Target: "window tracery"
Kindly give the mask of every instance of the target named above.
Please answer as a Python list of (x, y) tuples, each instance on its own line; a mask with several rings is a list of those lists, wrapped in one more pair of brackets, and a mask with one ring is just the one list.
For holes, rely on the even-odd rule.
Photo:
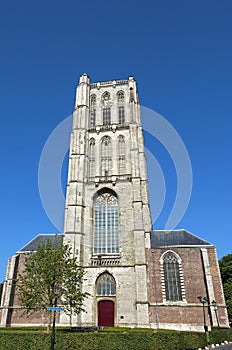
[(110, 100), (110, 93), (107, 91), (103, 93), (102, 98), (103, 101), (107, 101)]
[(117, 98), (119, 103), (124, 103), (125, 96), (123, 91), (119, 91), (117, 94)]
[(126, 157), (125, 140), (124, 136), (120, 135), (118, 139), (118, 165), (119, 175), (122, 175), (126, 173)]
[(116, 293), (116, 284), (114, 279), (112, 275), (106, 272), (100, 275), (97, 280), (97, 295), (100, 296), (114, 296)]
[(94, 254), (114, 254), (119, 252), (118, 227), (118, 201), (116, 197), (112, 193), (106, 192), (98, 196), (95, 202), (94, 209), (95, 214), (94, 239)]
[(89, 114), (90, 112), (89, 125), (90, 127), (94, 127), (96, 124), (96, 95), (91, 95), (90, 100), (90, 110)]
[(125, 123), (125, 112), (124, 105), (125, 95), (123, 91), (119, 91), (117, 94), (118, 104), (118, 118), (119, 124), (121, 124)]
[(107, 176), (111, 174), (112, 162), (112, 146), (110, 137), (107, 136), (103, 138), (101, 144), (101, 166), (102, 176)]
[(180, 258), (173, 252), (169, 251), (163, 255), (161, 260), (162, 266), (162, 272), (164, 281), (165, 297), (166, 301), (182, 301), (183, 299), (183, 293), (181, 284), (180, 267)]

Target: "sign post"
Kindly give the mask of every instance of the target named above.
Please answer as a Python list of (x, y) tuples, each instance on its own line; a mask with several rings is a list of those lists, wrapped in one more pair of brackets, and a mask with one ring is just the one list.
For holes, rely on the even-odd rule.
[(47, 307), (48, 312), (49, 311), (53, 311), (53, 325), (52, 329), (51, 342), (50, 350), (54, 350), (55, 342), (55, 328), (56, 316), (56, 312), (58, 311), (62, 311), (62, 307)]

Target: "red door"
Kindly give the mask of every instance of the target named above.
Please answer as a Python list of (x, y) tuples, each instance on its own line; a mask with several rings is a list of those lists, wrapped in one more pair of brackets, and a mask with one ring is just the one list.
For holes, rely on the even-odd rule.
[(114, 327), (114, 302), (109, 300), (103, 300), (98, 303), (98, 326), (101, 326)]

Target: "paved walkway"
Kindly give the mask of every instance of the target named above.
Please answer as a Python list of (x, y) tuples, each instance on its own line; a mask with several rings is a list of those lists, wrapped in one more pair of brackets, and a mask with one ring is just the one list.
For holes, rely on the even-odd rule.
[(232, 350), (232, 343), (229, 344), (217, 346), (212, 346), (214, 347), (210, 346), (207, 348), (211, 350), (212, 349), (216, 349), (214, 350), (219, 349), (228, 350)]

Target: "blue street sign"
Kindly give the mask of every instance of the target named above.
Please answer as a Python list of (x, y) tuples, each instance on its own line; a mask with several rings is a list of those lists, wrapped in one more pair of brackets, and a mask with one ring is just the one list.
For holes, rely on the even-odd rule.
[(50, 311), (61, 311), (64, 309), (61, 307), (47, 307), (47, 310)]

